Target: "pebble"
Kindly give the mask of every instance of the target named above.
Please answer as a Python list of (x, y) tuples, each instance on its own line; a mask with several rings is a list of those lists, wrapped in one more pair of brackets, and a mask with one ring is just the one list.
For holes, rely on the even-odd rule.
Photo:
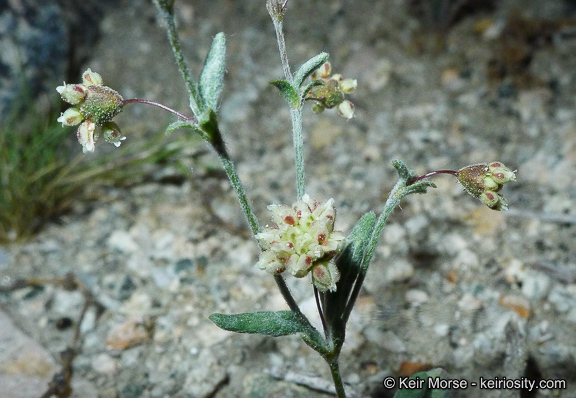
[(386, 331), (384, 334), (383, 339), (380, 343), (384, 349), (394, 353), (404, 353), (407, 349), (405, 344), (401, 338), (397, 336), (394, 332), (390, 331)]
[(415, 289), (411, 289), (406, 292), (405, 296), (405, 300), (412, 305), (417, 306), (418, 306), (428, 301), (430, 297), (429, 296), (426, 292), (421, 290)]
[(112, 329), (106, 339), (107, 349), (118, 351), (123, 351), (142, 343), (150, 339), (152, 334), (153, 322), (150, 318), (143, 317), (131, 317), (121, 324)]
[(111, 250), (115, 250), (121, 253), (133, 253), (139, 250), (139, 246), (128, 232), (120, 230), (115, 230), (110, 236), (108, 240), (108, 246)]
[(118, 360), (112, 357), (106, 353), (101, 353), (93, 358), (92, 362), (92, 366), (93, 370), (101, 374), (107, 375), (109, 376), (113, 374), (117, 371), (118, 367)]
[(403, 259), (399, 259), (388, 266), (385, 271), (386, 279), (389, 283), (396, 282), (400, 282), (409, 279), (414, 275), (415, 271), (413, 265), (407, 260)]

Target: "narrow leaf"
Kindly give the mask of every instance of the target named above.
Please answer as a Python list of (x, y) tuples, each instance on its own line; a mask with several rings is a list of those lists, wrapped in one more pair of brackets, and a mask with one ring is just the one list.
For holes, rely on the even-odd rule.
[(329, 57), (328, 53), (323, 52), (313, 57), (304, 63), (297, 71), (294, 76), (294, 87), (299, 88), (302, 84), (305, 79), (317, 69), (327, 61)]
[(367, 270), (367, 265), (364, 267), (362, 262), (366, 248), (371, 238), (376, 220), (375, 212), (368, 212), (356, 224), (351, 233), (347, 236), (344, 248), (335, 261), (340, 273), (340, 280), (337, 285), (337, 290), (334, 292), (321, 293), (322, 305), (326, 321), (330, 329), (334, 331), (344, 333), (345, 323), (345, 315), (347, 308), (354, 304), (349, 301), (355, 300), (354, 291), (359, 291), (358, 283), (362, 284), (363, 276)]
[(297, 314), (291, 311), (278, 311), (276, 312), (268, 311), (227, 315), (214, 313), (208, 318), (222, 329), (239, 333), (261, 334), (275, 337), (298, 333), (308, 333), (309, 327), (301, 321)]
[(296, 89), (289, 82), (285, 80), (279, 79), (281, 80), (275, 80), (268, 82), (278, 88), (285, 98), (289, 103), (292, 108), (300, 108), (300, 103), (299, 96)]
[(225, 69), (225, 64), (226, 42), (224, 33), (220, 32), (214, 38), (210, 50), (206, 58), (205, 63), (200, 76), (199, 84), (200, 94), (204, 103), (204, 107), (213, 109), (217, 109), (217, 106), (220, 93), (222, 89)]
[(369, 212), (364, 215), (356, 224), (353, 229), (353, 230), (347, 238), (346, 243), (352, 245), (352, 261), (361, 267), (361, 262), (367, 245), (372, 235), (376, 221), (376, 216), (374, 212)]
[(177, 120), (169, 125), (165, 130), (165, 134), (169, 134), (178, 129), (183, 128), (190, 128), (195, 132), (201, 135), (203, 135), (203, 133), (198, 126), (198, 125), (188, 122), (181, 120)]

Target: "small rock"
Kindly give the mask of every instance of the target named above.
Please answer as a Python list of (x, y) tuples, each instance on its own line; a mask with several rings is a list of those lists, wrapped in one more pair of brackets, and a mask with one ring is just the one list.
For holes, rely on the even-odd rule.
[(386, 269), (386, 280), (389, 282), (398, 282), (406, 280), (410, 278), (414, 275), (414, 268), (411, 263), (406, 260), (398, 260), (391, 264)]
[(474, 312), (479, 309), (483, 307), (483, 302), (479, 299), (474, 296), (474, 295), (467, 293), (462, 297), (458, 303), (458, 307), (464, 312), (466, 313), (470, 313)]
[(99, 373), (104, 374), (110, 376), (116, 372), (118, 368), (118, 361), (106, 353), (102, 353), (92, 359), (92, 366), (93, 370)]
[(152, 334), (153, 326), (153, 321), (147, 317), (134, 317), (129, 319), (111, 331), (106, 340), (108, 349), (122, 351), (142, 343), (150, 339)]
[(115, 230), (110, 236), (107, 243), (110, 249), (123, 253), (134, 253), (139, 250), (139, 246), (128, 232), (120, 230)]
[(429, 294), (424, 291), (416, 289), (411, 289), (406, 292), (405, 296), (405, 300), (412, 305), (415, 306), (421, 305), (429, 300)]
[(387, 350), (396, 353), (402, 353), (406, 352), (406, 348), (405, 344), (397, 335), (390, 331), (386, 331), (384, 335), (384, 339), (380, 344)]

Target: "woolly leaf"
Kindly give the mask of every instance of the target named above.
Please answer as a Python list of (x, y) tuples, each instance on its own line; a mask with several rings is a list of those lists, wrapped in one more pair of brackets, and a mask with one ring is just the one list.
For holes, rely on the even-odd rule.
[(280, 80), (275, 80), (268, 82), (278, 88), (288, 102), (292, 108), (300, 108), (300, 101), (298, 93), (296, 89), (289, 82), (285, 80), (279, 79)]
[(323, 52), (313, 57), (304, 63), (297, 71), (294, 76), (294, 87), (299, 88), (302, 84), (305, 79), (327, 61), (329, 57), (328, 53)]
[(199, 85), (200, 94), (202, 98), (205, 108), (217, 109), (218, 100), (222, 89), (225, 69), (225, 64), (226, 42), (224, 33), (220, 32), (214, 38), (210, 50), (206, 58), (205, 63), (200, 76)]

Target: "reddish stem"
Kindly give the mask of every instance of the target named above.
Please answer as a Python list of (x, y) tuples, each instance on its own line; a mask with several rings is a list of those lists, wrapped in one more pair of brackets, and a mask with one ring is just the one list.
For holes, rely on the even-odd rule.
[(314, 293), (317, 307), (319, 315), (321, 319), (322, 324), (324, 331), (325, 337), (328, 338), (328, 330), (326, 322), (322, 308), (320, 301), (318, 289), (314, 285)]
[(172, 113), (177, 116), (181, 119), (192, 123), (197, 124), (197, 120), (193, 117), (189, 117), (177, 111), (162, 104), (153, 101), (142, 99), (127, 99), (122, 101), (123, 104), (132, 103), (140, 103), (145, 104), (152, 105)]
[(425, 174), (412, 180), (408, 185), (412, 185), (416, 182), (426, 178), (440, 174), (450, 174), (455, 176), (459, 176), (457, 171), (449, 170), (436, 170), (438, 171), (433, 171)]

